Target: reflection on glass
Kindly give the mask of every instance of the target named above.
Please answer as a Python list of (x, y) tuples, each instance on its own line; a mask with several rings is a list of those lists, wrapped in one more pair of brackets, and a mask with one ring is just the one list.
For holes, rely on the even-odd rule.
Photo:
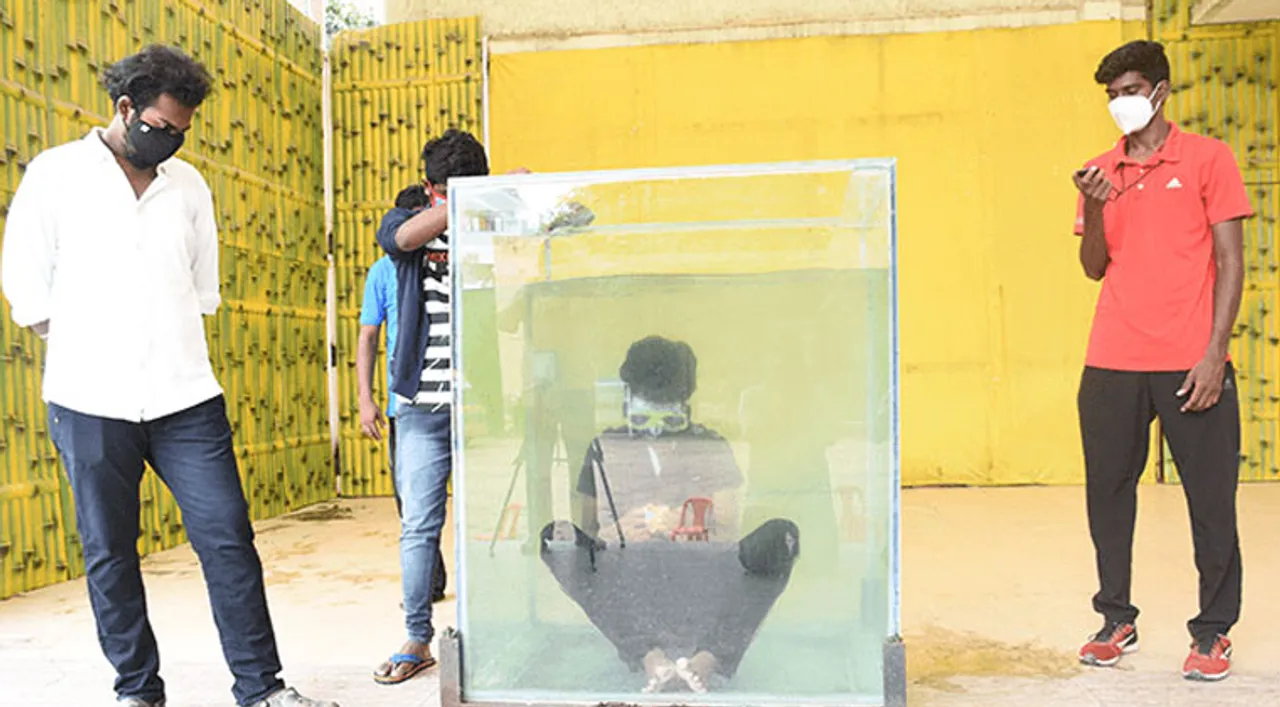
[(896, 631), (894, 533), (895, 450), (892, 287), (892, 163), (848, 162), (760, 167), (467, 179), (452, 187), (461, 293), (459, 358), (462, 377), (458, 494), (464, 697), (469, 700), (876, 704), (883, 698), (882, 645)]

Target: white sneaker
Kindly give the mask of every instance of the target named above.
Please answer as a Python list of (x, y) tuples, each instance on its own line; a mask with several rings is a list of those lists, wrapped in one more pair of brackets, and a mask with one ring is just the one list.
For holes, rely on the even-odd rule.
[(302, 696), (294, 688), (286, 688), (274, 693), (267, 698), (257, 703), (252, 707), (340, 707), (337, 703), (330, 701), (319, 701)]

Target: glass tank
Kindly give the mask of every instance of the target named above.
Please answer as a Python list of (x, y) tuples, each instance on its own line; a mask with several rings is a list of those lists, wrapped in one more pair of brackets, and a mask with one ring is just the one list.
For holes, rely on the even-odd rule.
[(461, 697), (467, 703), (885, 704), (885, 647), (898, 636), (898, 456), (895, 273), (895, 164), (890, 159), (486, 177), (452, 181), (449, 200), (456, 317), (455, 489)]

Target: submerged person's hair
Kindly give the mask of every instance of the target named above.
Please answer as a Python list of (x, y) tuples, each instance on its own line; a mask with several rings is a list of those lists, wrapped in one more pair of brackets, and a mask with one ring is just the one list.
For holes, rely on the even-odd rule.
[(650, 336), (635, 342), (630, 347), (619, 371), (620, 377), (634, 395), (652, 403), (665, 404), (686, 402), (696, 390), (696, 358), (691, 347), (685, 342), (668, 340), (660, 336)]

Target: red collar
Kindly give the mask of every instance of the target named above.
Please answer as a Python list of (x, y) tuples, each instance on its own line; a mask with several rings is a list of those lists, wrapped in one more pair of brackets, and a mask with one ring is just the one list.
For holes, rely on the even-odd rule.
[(1114, 171), (1121, 165), (1130, 165), (1139, 166), (1143, 164), (1158, 164), (1162, 162), (1176, 163), (1180, 161), (1182, 156), (1182, 148), (1185, 135), (1174, 122), (1169, 121), (1170, 129), (1165, 141), (1145, 163), (1130, 157), (1127, 153), (1127, 144), (1130, 136), (1122, 136), (1107, 154), (1110, 169)]

